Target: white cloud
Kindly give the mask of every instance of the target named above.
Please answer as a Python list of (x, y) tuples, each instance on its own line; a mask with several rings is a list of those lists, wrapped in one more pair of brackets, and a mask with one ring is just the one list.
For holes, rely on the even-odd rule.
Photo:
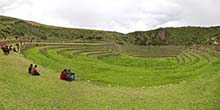
[(116, 31), (127, 33), (128, 32), (142, 30), (142, 31), (157, 28), (159, 27), (182, 26), (190, 25), (203, 26), (220, 25), (220, 14), (219, 16), (220, 11), (218, 8), (220, 1), (216, 0), (176, 0), (0, 0), (0, 14), (30, 20), (37, 21), (37, 22), (55, 25), (62, 26), (74, 27), (94, 29), (98, 29)]

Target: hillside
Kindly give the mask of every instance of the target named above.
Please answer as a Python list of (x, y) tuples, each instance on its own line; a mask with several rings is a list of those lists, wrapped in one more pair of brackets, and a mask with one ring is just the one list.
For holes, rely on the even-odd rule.
[(142, 31), (133, 32), (128, 34), (124, 34), (116, 32), (105, 31), (93, 30), (83, 29), (67, 28), (51, 26), (46, 25), (37, 23), (30, 21), (26, 21), (14, 18), (2, 16), (0, 16), (0, 36), (3, 37), (5, 36), (10, 37), (14, 37), (16, 36), (30, 38), (34, 38), (46, 40), (61, 40), (59, 39), (66, 40), (89, 41), (112, 41), (120, 44), (124, 44), (147, 45), (186, 45), (201, 44), (205, 45), (210, 44), (219, 44), (220, 42), (220, 27), (211, 27), (207, 28), (201, 27), (191, 27), (169, 28), (162, 28), (154, 30), (140, 32)]
[(105, 40), (106, 41), (121, 41), (117, 38), (119, 38), (124, 35), (119, 33), (113, 32), (104, 31), (94, 30), (80, 29), (68, 28), (58, 27), (45, 25), (30, 21), (26, 21), (14, 18), (7, 17), (3, 16), (0, 16), (0, 36), (14, 37), (17, 36), (19, 37), (34, 38), (46, 40), (70, 40), (68, 39), (77, 40), (83, 40), (83, 41), (87, 40), (91, 41), (92, 40), (101, 41)]
[[(167, 28), (162, 28), (150, 31), (142, 32), (134, 32), (127, 34), (105, 31), (83, 29), (65, 28), (45, 25), (30, 21), (26, 21), (14, 18), (0, 16), (0, 45), (5, 44), (14, 46), (20, 43), (20, 49), (19, 53), (11, 51), (9, 55), (4, 54), (0, 50), (0, 110), (82, 110), (220, 110), (220, 48), (218, 45), (212, 46), (207, 46), (211, 44), (218, 44), (220, 35), (220, 27), (201, 28), (197, 27)], [(66, 81), (60, 79), (60, 72), (65, 69), (69, 69), (73, 72), (79, 80), (75, 81)], [(27, 70), (30, 64), (38, 65), (40, 76), (33, 76), (28, 74)], [(26, 41), (33, 38), (43, 41), (37, 42), (27, 42), (23, 43), (19, 41)], [(16, 36), (24, 40), (13, 40)], [(200, 45), (190, 46), (194, 44), (209, 44), (207, 45)], [(1, 40), (6, 37), (11, 40)], [(155, 45), (153, 46), (144, 46), (146, 45)]]
[(211, 44), (219, 44), (220, 42), (220, 27), (211, 27), (207, 28), (203, 27), (181, 27), (179, 28), (162, 28), (150, 31), (140, 32), (134, 32), (127, 35), (128, 37), (128, 39), (134, 39), (132, 40), (131, 40), (133, 44), (142, 45), (185, 45), (200, 44), (204, 45)]
[[(175, 57), (157, 58), (144, 58), (129, 56), (128, 54), (122, 53), (120, 55), (116, 55), (115, 47), (106, 44), (94, 43), (57, 43), (56, 45), (52, 44), (48, 45), (28, 48), (22, 51), (22, 54), (12, 53), (6, 56), (0, 51), (0, 110), (73, 110), (79, 110), (220, 110), (220, 86), (219, 57), (220, 53), (212, 49), (206, 47), (202, 47), (198, 49), (188, 49), (182, 52)], [(69, 68), (76, 73), (80, 80), (70, 82), (59, 80), (59, 72), (63, 70), (63, 68)], [(32, 76), (27, 73), (27, 68), (30, 63), (38, 64), (41, 75), (37, 77)], [(149, 51), (155, 52), (158, 48), (156, 45), (153, 50), (153, 45)], [(174, 54), (171, 50), (169, 54)]]

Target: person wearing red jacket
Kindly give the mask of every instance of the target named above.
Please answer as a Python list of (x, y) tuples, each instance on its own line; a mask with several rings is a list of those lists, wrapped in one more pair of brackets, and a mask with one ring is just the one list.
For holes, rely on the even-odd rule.
[(32, 75), (36, 75), (39, 76), (40, 74), (37, 68), (37, 65), (36, 65), (32, 68), (31, 73)]
[(66, 76), (66, 74), (67, 70), (65, 69), (61, 72), (60, 76), (60, 80), (61, 79), (65, 80)]
[(3, 45), (1, 48), (5, 55), (8, 55), (9, 53), (9, 49), (7, 45)]

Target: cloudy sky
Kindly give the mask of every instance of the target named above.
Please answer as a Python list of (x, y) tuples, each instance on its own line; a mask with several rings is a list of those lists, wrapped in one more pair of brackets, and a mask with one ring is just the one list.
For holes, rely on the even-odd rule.
[(220, 25), (220, 0), (0, 0), (0, 15), (10, 16), (27, 20), (30, 20), (46, 24), (54, 25), (58, 26), (71, 27), (93, 29), (97, 29), (115, 31), (121, 32), (125, 33), (135, 31), (143, 31), (157, 28), (162, 27), (167, 27), (190, 26), (215, 26)]

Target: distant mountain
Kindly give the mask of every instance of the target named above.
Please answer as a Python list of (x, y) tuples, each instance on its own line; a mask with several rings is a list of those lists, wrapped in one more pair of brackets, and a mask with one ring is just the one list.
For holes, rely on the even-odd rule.
[(171, 28), (162, 28), (150, 31), (140, 32), (135, 32), (128, 34), (129, 39), (133, 39), (134, 43), (133, 41), (134, 44), (143, 45), (184, 45), (201, 44), (205, 45), (206, 44), (219, 44), (220, 42), (220, 27), (211, 27), (207, 28), (203, 27), (192, 27), (188, 26), (190, 27)]
[(155, 30), (147, 31), (138, 31), (126, 34), (115, 32), (96, 30), (69, 28), (51, 26), (38, 23), (4, 16), (0, 16), (0, 37), (14, 37), (31, 38), (47, 40), (68, 40), (91, 41), (110, 41), (115, 42), (120, 44), (124, 44), (147, 45), (187, 45), (200, 44), (204, 45), (215, 44), (219, 44), (220, 42), (220, 26), (216, 27), (193, 27), (167, 28), (160, 28)]

